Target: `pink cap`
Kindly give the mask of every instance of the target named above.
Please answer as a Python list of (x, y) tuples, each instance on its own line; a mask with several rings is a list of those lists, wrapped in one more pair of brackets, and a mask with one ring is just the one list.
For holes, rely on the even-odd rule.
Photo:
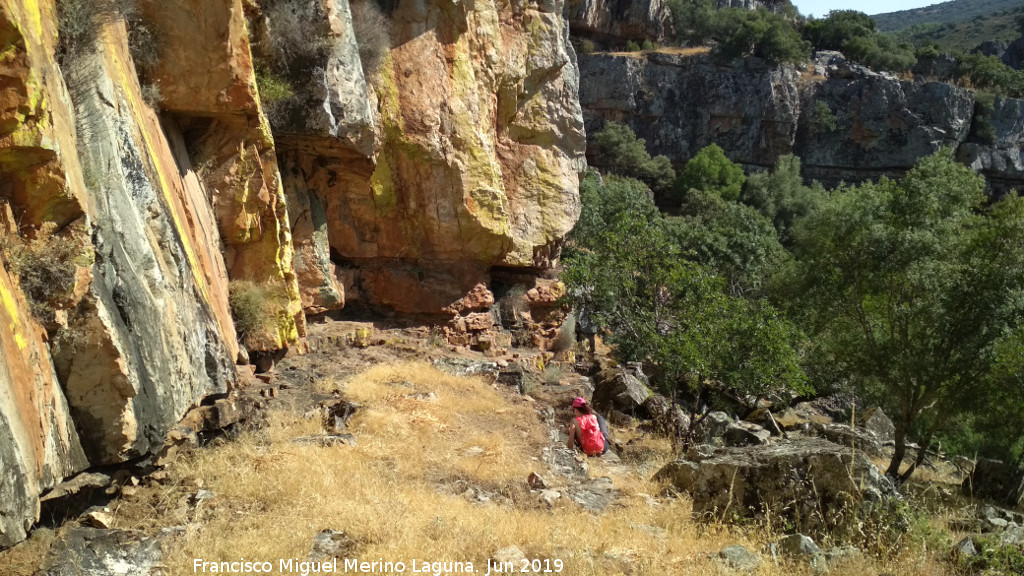
[(587, 403), (585, 399), (581, 397), (578, 397), (573, 400), (572, 404), (572, 408), (580, 408), (587, 405)]

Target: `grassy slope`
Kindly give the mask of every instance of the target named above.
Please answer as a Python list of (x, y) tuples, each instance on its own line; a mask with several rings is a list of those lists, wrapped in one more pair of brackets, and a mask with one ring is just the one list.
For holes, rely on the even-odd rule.
[(954, 0), (916, 9), (880, 14), (872, 16), (881, 31), (893, 31), (903, 29), (914, 25), (934, 22), (943, 23), (958, 23), (967, 21), (977, 17), (987, 17), (994, 13), (1019, 8), (1021, 4), (1020, 0)]
[(947, 51), (969, 51), (986, 40), (1000, 40), (1011, 41), (1021, 36), (1020, 30), (1014, 19), (1024, 12), (1024, 8), (1018, 5), (1015, 9), (957, 23), (942, 24), (938, 23), (919, 24), (894, 32), (898, 37), (916, 44), (935, 42)]
[[(167, 481), (145, 487), (134, 497), (113, 502), (117, 527), (153, 531), (168, 525), (186, 526), (186, 534), (175, 540), (165, 558), (166, 576), (192, 575), (192, 558), (211, 560), (305, 558), (314, 535), (325, 528), (342, 530), (359, 543), (356, 553), (362, 560), (471, 560), (481, 575), (487, 572), (485, 560), (499, 548), (516, 544), (531, 558), (562, 559), (566, 575), (719, 575), (711, 557), (724, 546), (738, 543), (755, 550), (778, 536), (754, 526), (697, 525), (690, 517), (691, 502), (685, 497), (652, 497), (664, 488), (630, 466), (610, 466), (600, 460), (590, 460), (591, 477), (610, 475), (623, 497), (597, 517), (563, 498), (552, 510), (540, 504), (524, 483), (530, 470), (544, 471), (537, 457), (548, 443), (546, 426), (538, 419), (532, 402), (474, 378), (450, 377), (421, 362), (377, 366), (351, 377), (343, 385), (345, 396), (363, 405), (349, 425), (360, 441), (357, 446), (325, 447), (289, 442), (293, 437), (321, 432), (319, 424), (292, 412), (276, 412), (268, 428), (219, 445), (187, 454), (170, 467)], [(833, 573), (851, 576), (875, 576), (882, 571), (895, 576), (937, 576), (950, 574), (945, 566), (916, 547), (887, 562), (864, 558), (834, 568)], [(0, 556), (0, 574), (29, 574), (53, 535), (39, 530), (28, 543)], [(808, 563), (767, 563), (756, 572), (761, 576), (811, 576)], [(477, 503), (450, 488), (459, 482), (505, 495), (506, 502)], [(647, 458), (663, 462), (670, 456), (666, 441), (645, 438)], [(187, 501), (199, 486), (212, 490), (216, 497), (193, 508)], [(435, 391), (437, 401), (413, 400), (408, 393)], [(466, 455), (467, 447), (484, 447), (482, 455)]]

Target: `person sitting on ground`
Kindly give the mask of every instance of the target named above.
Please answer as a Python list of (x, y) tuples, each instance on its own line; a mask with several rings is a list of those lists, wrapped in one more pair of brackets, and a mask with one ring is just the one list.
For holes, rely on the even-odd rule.
[(587, 456), (596, 456), (605, 453), (608, 445), (606, 434), (601, 428), (597, 418), (585, 400), (580, 397), (576, 397), (572, 404), (574, 416), (568, 430), (567, 448), (579, 447)]

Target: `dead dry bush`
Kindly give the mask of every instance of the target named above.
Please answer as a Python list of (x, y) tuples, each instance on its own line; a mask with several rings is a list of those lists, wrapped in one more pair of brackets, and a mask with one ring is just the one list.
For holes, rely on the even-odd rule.
[(31, 236), (25, 238), (13, 235), (0, 235), (0, 256), (7, 271), (17, 278), (22, 292), (27, 296), (32, 314), (41, 321), (46, 322), (52, 320), (56, 309), (64, 306), (71, 297), (76, 285), (78, 267), (91, 266), (94, 256), (93, 247), (84, 232), (73, 230), (58, 231), (55, 223), (47, 222)]
[(391, 47), (390, 22), (377, 5), (376, 0), (354, 0), (350, 3), (353, 29), (359, 49), (359, 54), (365, 76), (372, 76), (376, 74)]

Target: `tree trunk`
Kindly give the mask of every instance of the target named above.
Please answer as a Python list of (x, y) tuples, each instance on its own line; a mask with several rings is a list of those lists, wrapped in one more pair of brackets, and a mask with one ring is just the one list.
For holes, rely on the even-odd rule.
[(908, 469), (908, 470), (899, 477), (900, 483), (907, 481), (915, 471), (924, 461), (927, 451), (930, 447), (935, 432), (934, 427), (928, 432), (927, 436), (921, 444), (919, 451), (915, 460)]
[(899, 479), (899, 470), (905, 457), (906, 449), (906, 432), (905, 425), (901, 423), (896, 426), (895, 435), (895, 451), (888, 468), (885, 473), (886, 476), (894, 480)]

